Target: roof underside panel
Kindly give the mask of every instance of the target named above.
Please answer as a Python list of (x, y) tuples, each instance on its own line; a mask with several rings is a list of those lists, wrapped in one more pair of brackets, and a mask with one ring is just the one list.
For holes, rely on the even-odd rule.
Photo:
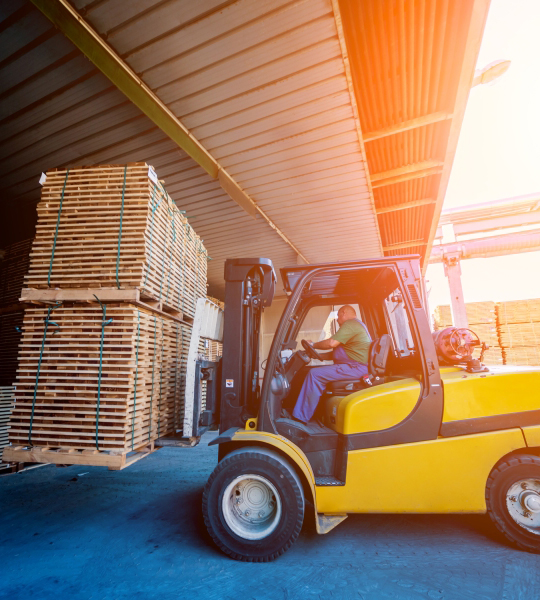
[[(348, 83), (331, 0), (307, 0), (162, 2), (151, 0), (126, 3), (121, 0), (90, 1), (77, 0), (73, 3), (83, 17), (160, 98), (311, 262), (383, 255)], [(277, 267), (296, 262), (296, 254), (261, 218), (253, 219), (231, 200), (224, 190), (116, 89), (92, 64), (27, 1), (15, 0), (15, 15), (4, 25), (14, 50), (0, 65), (0, 75), (9, 87), (0, 98), (3, 155), (1, 184), (6, 198), (16, 201), (37, 201), (39, 173), (53, 167), (144, 160), (153, 165), (179, 207), (187, 212), (210, 253), (209, 278), (213, 294), (221, 292), (225, 257), (262, 255), (273, 259)]]
[(3, 203), (37, 203), (40, 173), (54, 167), (144, 161), (153, 165), (180, 208), (187, 211), (213, 259), (209, 265), (210, 292), (219, 296), (223, 288), (223, 262), (227, 257), (268, 256), (278, 267), (298, 261), (294, 247), (311, 262), (328, 262), (416, 252), (425, 255), (433, 237), (461, 119), (459, 113), (466, 97), (462, 84), (472, 72), (488, 0), (363, 0), (197, 0), (73, 0), (80, 15), (155, 94), (291, 242), (281, 237), (263, 217), (250, 217), (221, 186), (114, 86), (29, 0), (13, 0), (0, 6), (0, 185)]

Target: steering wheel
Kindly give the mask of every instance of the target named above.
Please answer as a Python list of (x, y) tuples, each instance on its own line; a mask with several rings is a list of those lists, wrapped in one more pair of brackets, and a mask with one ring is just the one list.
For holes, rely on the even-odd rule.
[(322, 361), (324, 360), (323, 358), (317, 351), (310, 342), (302, 338), (301, 342), (302, 346), (310, 358)]

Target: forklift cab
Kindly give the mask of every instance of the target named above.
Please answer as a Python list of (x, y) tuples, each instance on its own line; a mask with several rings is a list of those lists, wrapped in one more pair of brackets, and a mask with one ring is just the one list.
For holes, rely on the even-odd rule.
[[(281, 276), (289, 299), (279, 322), (267, 360), (261, 389), (259, 389), (259, 338), (262, 311), (273, 299), (276, 278), (270, 261), (263, 259), (239, 259), (227, 261), (225, 275), (227, 283), (225, 303), (224, 354), (222, 368), (220, 432), (247, 427), (283, 437), (294, 443), (307, 457), (319, 485), (345, 485), (347, 457), (349, 450), (431, 439), (437, 436), (442, 412), (442, 395), (435, 348), (422, 302), (420, 266), (417, 256), (403, 257), (282, 268)], [(369, 376), (361, 379), (331, 382), (321, 397), (314, 421), (305, 425), (290, 418), (289, 414), (295, 403), (308, 369), (316, 363), (300, 345), (304, 325), (313, 313), (329, 315), (344, 303), (355, 306), (372, 339), (369, 360)], [(336, 328), (328, 318), (322, 330), (315, 333), (322, 337)], [(226, 352), (229, 347), (239, 348), (239, 353)]]
[[(442, 408), (439, 370), (434, 368), (437, 360), (425, 312), (422, 306), (419, 261), (414, 257), (404, 257), (398, 260), (386, 259), (285, 268), (281, 272), (285, 287), (290, 296), (275, 335), (268, 359), (262, 390), (258, 429), (278, 434), (294, 442), (305, 453), (320, 485), (345, 485), (347, 454), (350, 450), (429, 439), (437, 436)], [(323, 307), (334, 309), (343, 304), (353, 305), (373, 340), (369, 351), (368, 376), (360, 379), (331, 382), (320, 399), (314, 421), (304, 425), (287, 417), (295, 403), (307, 370), (313, 361), (299, 345), (299, 335), (308, 316)], [(322, 330), (320, 338), (329, 337)]]

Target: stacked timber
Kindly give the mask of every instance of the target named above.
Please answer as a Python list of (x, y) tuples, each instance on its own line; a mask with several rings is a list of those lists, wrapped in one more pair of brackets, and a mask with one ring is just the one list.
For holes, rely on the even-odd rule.
[[(182, 417), (183, 380), (182, 375), (190, 337), (190, 326), (127, 303), (110, 303), (102, 307), (98, 302), (84, 304), (67, 302), (52, 310), (39, 306), (28, 308), (25, 313), (16, 384), (17, 400), (11, 419), (10, 442), (17, 444), (127, 452), (149, 443), (162, 436), (175, 432)], [(45, 336), (45, 352), (40, 351)]]
[(30, 267), (21, 298), (33, 304), (24, 311), (16, 385), (16, 402), (10, 423), (9, 446), (5, 454), (13, 461), (100, 465), (120, 470), (153, 450), (156, 438), (181, 434), (184, 412), (185, 374), (191, 329), (197, 298), (206, 295), (206, 249), (147, 164), (135, 164), (48, 171), (38, 211), (37, 232), (30, 258)]
[(12, 244), (4, 248), (3, 253), (3, 258), (0, 262), (0, 306), (5, 313), (9, 307), (20, 310), (19, 301), (20, 296), (28, 270), (32, 243), (33, 239), (27, 239), (22, 241)]
[[(485, 352), (483, 362), (488, 365), (503, 365), (503, 355), (501, 346), (499, 341), (497, 328), (496, 305), (491, 301), (466, 303), (466, 312), (469, 328), (477, 334), (481, 341), (485, 342), (490, 348)], [(436, 306), (434, 313), (435, 326), (439, 329), (452, 326), (453, 324), (451, 310), (449, 305)]]
[[(26, 284), (34, 290), (69, 289), (74, 300), (79, 290), (113, 290), (132, 290), (138, 293), (132, 297), (153, 301), (161, 309), (175, 311), (194, 318), (196, 298), (206, 296), (207, 253), (199, 237), (157, 179), (153, 169), (143, 162), (125, 165), (111, 165), (47, 171), (38, 210), (38, 222)], [(36, 294), (29, 293), (26, 297), (33, 300)]]
[(223, 352), (223, 345), (221, 342), (213, 340), (206, 340), (208, 346), (206, 350), (206, 354), (209, 361), (216, 362), (222, 356)]
[(18, 344), (20, 339), (20, 329), (23, 318), (23, 307), (19, 301), (29, 263), (29, 255), (32, 243), (32, 238), (6, 246), (2, 253), (4, 257), (0, 261), (0, 386), (11, 386), (16, 377)]
[(11, 386), (2, 386), (0, 389), (0, 463), (2, 460), (3, 450), (8, 444), (8, 438), (9, 420), (14, 401), (14, 388)]
[(497, 326), (506, 364), (525, 365), (540, 365), (540, 299), (500, 302), (497, 307)]

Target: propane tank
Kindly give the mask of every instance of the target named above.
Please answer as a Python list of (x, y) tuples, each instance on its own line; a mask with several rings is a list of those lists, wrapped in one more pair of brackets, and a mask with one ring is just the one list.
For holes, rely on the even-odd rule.
[(475, 347), (481, 345), (477, 335), (469, 329), (452, 327), (448, 327), (432, 333), (439, 361), (444, 364), (454, 365), (461, 363), (466, 363), (471, 361), (473, 352)]

